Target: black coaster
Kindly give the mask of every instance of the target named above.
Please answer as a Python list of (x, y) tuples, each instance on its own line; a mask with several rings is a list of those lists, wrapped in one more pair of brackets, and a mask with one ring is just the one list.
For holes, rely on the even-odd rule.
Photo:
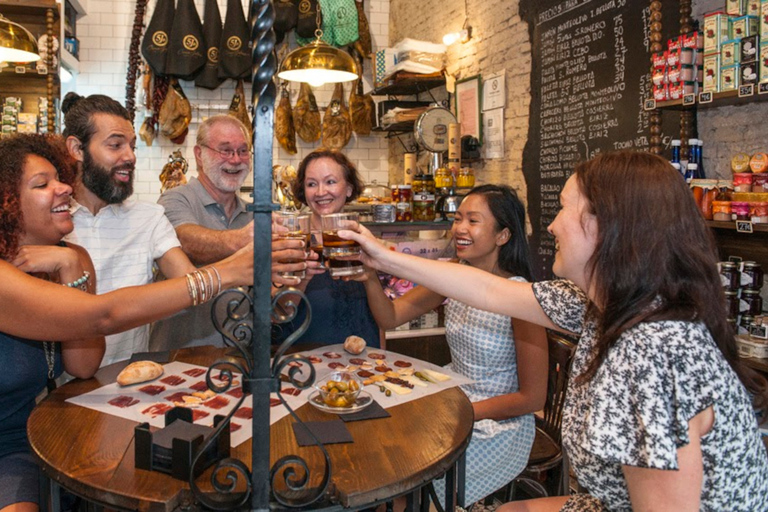
[(358, 412), (347, 414), (339, 415), (339, 417), (343, 422), (348, 422), (373, 419), (386, 418), (392, 416), (377, 402), (373, 400), (373, 403), (362, 410)]
[[(349, 443), (354, 442), (351, 434), (342, 421), (336, 420), (324, 421), (304, 422), (303, 425), (309, 429), (321, 443), (326, 444)], [(306, 429), (297, 423), (293, 423), (293, 428), (296, 439), (299, 446), (312, 446), (316, 444)]]
[(170, 351), (161, 351), (157, 352), (143, 352), (135, 353), (130, 357), (130, 362), (143, 361), (151, 361), (155, 362), (159, 364), (165, 364), (170, 362)]

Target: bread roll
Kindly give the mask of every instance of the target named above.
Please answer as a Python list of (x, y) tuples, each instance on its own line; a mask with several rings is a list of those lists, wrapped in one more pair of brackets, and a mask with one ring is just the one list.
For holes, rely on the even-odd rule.
[(358, 336), (354, 335), (347, 337), (344, 343), (344, 350), (352, 354), (357, 355), (361, 353), (365, 350), (366, 346), (366, 341), (362, 338)]
[(141, 383), (155, 379), (162, 375), (164, 371), (162, 365), (152, 361), (138, 361), (130, 364), (123, 369), (117, 377), (117, 383), (122, 386), (126, 386)]

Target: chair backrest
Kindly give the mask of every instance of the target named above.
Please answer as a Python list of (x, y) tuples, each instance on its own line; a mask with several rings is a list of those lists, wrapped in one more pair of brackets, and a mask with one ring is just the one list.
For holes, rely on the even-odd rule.
[(547, 332), (549, 361), (547, 394), (544, 408), (543, 429), (552, 439), (559, 443), (561, 438), (561, 428), (563, 407), (569, 378), (571, 361), (575, 350), (575, 342), (568, 339), (563, 335), (549, 330)]

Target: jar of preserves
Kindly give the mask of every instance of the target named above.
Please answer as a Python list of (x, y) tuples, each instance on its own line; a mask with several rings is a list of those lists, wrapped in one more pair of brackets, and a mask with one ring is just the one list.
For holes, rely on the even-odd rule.
[(720, 221), (729, 222), (733, 220), (732, 215), (731, 205), (731, 201), (722, 201), (716, 200), (712, 202), (712, 211), (713, 213), (712, 220), (716, 221)]
[(752, 192), (752, 184), (753, 174), (749, 172), (744, 173), (733, 173), (733, 183), (735, 192)]
[(719, 191), (716, 200), (723, 201), (732, 201), (734, 192), (733, 183), (731, 180), (718, 180), (718, 187)]
[(752, 261), (745, 261), (741, 270), (741, 276), (740, 280), (742, 288), (746, 290), (756, 290), (758, 291), (762, 288), (764, 280), (764, 273), (759, 263)]
[(412, 198), (412, 185), (398, 185), (398, 195), (399, 197), (397, 202), (411, 202)]
[(734, 291), (725, 291), (725, 308), (727, 316), (728, 317), (736, 318), (739, 314), (740, 310), (740, 304), (738, 294), (738, 292)]
[(466, 167), (461, 169), (457, 178), (457, 186), (460, 188), (470, 188), (474, 187), (475, 183), (475, 178), (473, 169), (469, 167)]
[(399, 202), (399, 189), (398, 185), (392, 185), (391, 188), (391, 203), (395, 203)]
[(713, 220), (713, 203), (718, 193), (717, 180), (701, 179), (693, 179), (690, 185), (694, 195), (694, 198), (704, 219), (709, 220)]
[(412, 221), (411, 202), (400, 202), (395, 204), (396, 212), (396, 222), (408, 222)]
[(757, 316), (762, 315), (763, 301), (759, 290), (743, 290), (742, 292), (741, 301), (744, 307), (742, 313), (752, 316)]
[(440, 167), (442, 168), (437, 169), (434, 176), (435, 183), (436, 189), (451, 188), (453, 185), (453, 178), (451, 174), (447, 168)]
[(730, 292), (736, 292), (740, 286), (740, 272), (736, 264), (732, 262), (721, 262), (718, 264), (719, 268), (719, 272), (722, 285), (725, 291)]
[(413, 199), (413, 221), (429, 222), (435, 220), (435, 181), (432, 175), (423, 175), (423, 186), (420, 191), (414, 192)]
[(768, 202), (760, 201), (749, 203), (750, 207), (750, 215), (752, 223), (768, 223)]
[(743, 315), (740, 319), (738, 326), (737, 334), (749, 334), (749, 327), (754, 323), (754, 317), (750, 315)]
[(436, 191), (435, 177), (431, 174), (425, 174), (424, 177), (424, 190), (426, 193), (434, 195)]
[(737, 201), (732, 201), (731, 204), (732, 216), (734, 220), (750, 220), (749, 203), (745, 202)]
[(737, 334), (738, 330), (738, 326), (737, 319), (736, 317), (730, 317), (726, 318), (726, 324), (730, 327), (731, 331), (735, 334)]
[(412, 189), (412, 194), (416, 194), (424, 190), (424, 182), (425, 178), (423, 174), (418, 174), (413, 178)]
[(752, 178), (752, 186), (751, 191), (757, 193), (761, 193), (768, 192), (768, 173), (761, 173), (759, 174), (754, 174)]

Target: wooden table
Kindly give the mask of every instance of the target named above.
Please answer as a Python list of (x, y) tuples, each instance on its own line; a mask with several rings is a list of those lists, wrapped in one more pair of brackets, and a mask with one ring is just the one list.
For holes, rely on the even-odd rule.
[[(57, 389), (34, 409), (28, 423), (28, 435), (32, 450), (48, 477), (70, 491), (92, 502), (115, 508), (148, 511), (166, 511), (193, 506), (194, 499), (188, 484), (163, 473), (134, 469), (134, 432), (135, 422), (67, 403), (66, 399), (114, 382), (117, 374), (128, 362), (122, 362), (101, 369), (93, 379), (73, 381)], [(473, 414), (470, 402), (458, 386), (438, 393), (388, 409), (390, 418), (345, 423), (355, 442), (326, 446), (332, 461), (332, 483), (335, 498), (342, 507), (356, 509), (412, 492), (452, 469), (469, 444), (473, 423)], [(271, 426), (271, 465), (282, 456), (295, 454), (305, 458), (311, 468), (323, 468), (323, 460), (319, 449), (312, 447), (301, 448), (296, 443), (291, 424), (294, 420), (289, 415)], [(171, 352), (171, 360), (206, 366), (222, 355), (222, 349), (198, 347)], [(338, 418), (305, 404), (296, 411), (302, 420), (329, 420)], [(232, 450), (232, 456), (251, 466), (251, 440)], [(208, 482), (210, 470), (202, 475), (197, 482)]]

